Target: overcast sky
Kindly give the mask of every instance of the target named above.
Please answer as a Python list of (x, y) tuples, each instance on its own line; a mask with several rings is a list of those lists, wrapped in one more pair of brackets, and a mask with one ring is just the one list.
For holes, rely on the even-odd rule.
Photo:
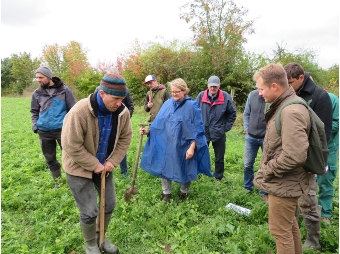
[[(28, 52), (33, 57), (39, 57), (44, 46), (56, 44), (65, 45), (73, 40), (79, 42), (88, 52), (88, 59), (94, 67), (98, 61), (115, 62), (117, 55), (128, 49), (135, 39), (142, 41), (163, 41), (159, 39), (189, 41), (193, 35), (188, 24), (179, 18), (180, 12), (179, 7), (189, 1), (183, 0), (123, 0), (99, 0), (91, 1), (69, 0), (1, 0), (1, 59), (19, 53)], [(322, 68), (328, 68), (335, 64), (339, 64), (339, 9), (337, 0), (312, 1), (302, 0), (287, 0), (283, 1), (263, 0), (235, 0), (236, 5), (248, 8), (249, 12), (245, 19), (257, 19), (254, 24), (255, 34), (247, 37), (248, 42), (245, 46), (246, 50), (254, 53), (272, 55), (278, 44), (292, 52), (300, 48), (312, 49), (318, 53), (317, 61)]]

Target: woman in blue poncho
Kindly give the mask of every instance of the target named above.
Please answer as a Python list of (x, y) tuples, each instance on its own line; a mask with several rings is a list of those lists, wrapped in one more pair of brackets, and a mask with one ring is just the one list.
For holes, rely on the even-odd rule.
[(144, 148), (140, 165), (143, 170), (153, 175), (161, 178), (163, 194), (162, 194), (163, 200), (169, 202), (171, 197), (171, 182), (174, 181), (181, 184), (180, 191), (180, 199), (185, 201), (192, 180), (197, 180), (197, 175), (202, 173), (208, 176), (212, 176), (210, 172), (210, 157), (206, 139), (204, 133), (204, 128), (201, 115), (201, 111), (198, 106), (196, 101), (187, 96), (189, 90), (186, 83), (183, 79), (177, 78), (170, 83), (172, 98), (165, 102), (148, 130), (143, 128), (139, 131), (141, 135), (147, 134), (149, 138)]

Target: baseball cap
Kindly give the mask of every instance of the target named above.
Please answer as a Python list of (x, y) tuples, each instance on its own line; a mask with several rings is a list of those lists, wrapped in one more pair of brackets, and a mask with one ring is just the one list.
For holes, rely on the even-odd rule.
[(145, 78), (145, 82), (142, 83), (145, 84), (150, 81), (156, 80), (156, 77), (153, 75), (149, 75)]
[(220, 86), (220, 79), (216, 76), (211, 76), (208, 80), (208, 84), (209, 88), (211, 86)]

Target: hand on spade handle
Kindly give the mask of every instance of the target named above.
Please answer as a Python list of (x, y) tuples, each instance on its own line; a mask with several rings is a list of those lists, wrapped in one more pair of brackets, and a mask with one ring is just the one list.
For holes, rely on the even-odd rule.
[(140, 135), (148, 135), (150, 132), (150, 130), (144, 128), (140, 128)]
[(106, 175), (108, 175), (108, 173), (112, 172), (114, 168), (114, 165), (110, 162), (108, 161), (107, 160), (103, 166), (101, 163), (99, 163), (94, 171), (94, 173), (99, 174), (101, 174), (101, 178)]
[(150, 131), (149, 129), (145, 129), (145, 126), (149, 126), (151, 124), (147, 123), (141, 123), (140, 126), (141, 126), (140, 131), (140, 135), (147, 135), (151, 132)]

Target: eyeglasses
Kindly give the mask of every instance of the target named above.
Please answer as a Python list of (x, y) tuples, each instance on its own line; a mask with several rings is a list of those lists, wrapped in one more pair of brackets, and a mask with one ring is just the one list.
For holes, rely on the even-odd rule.
[(172, 94), (176, 95), (180, 93), (181, 91), (182, 93), (181, 89), (180, 91), (171, 91)]

